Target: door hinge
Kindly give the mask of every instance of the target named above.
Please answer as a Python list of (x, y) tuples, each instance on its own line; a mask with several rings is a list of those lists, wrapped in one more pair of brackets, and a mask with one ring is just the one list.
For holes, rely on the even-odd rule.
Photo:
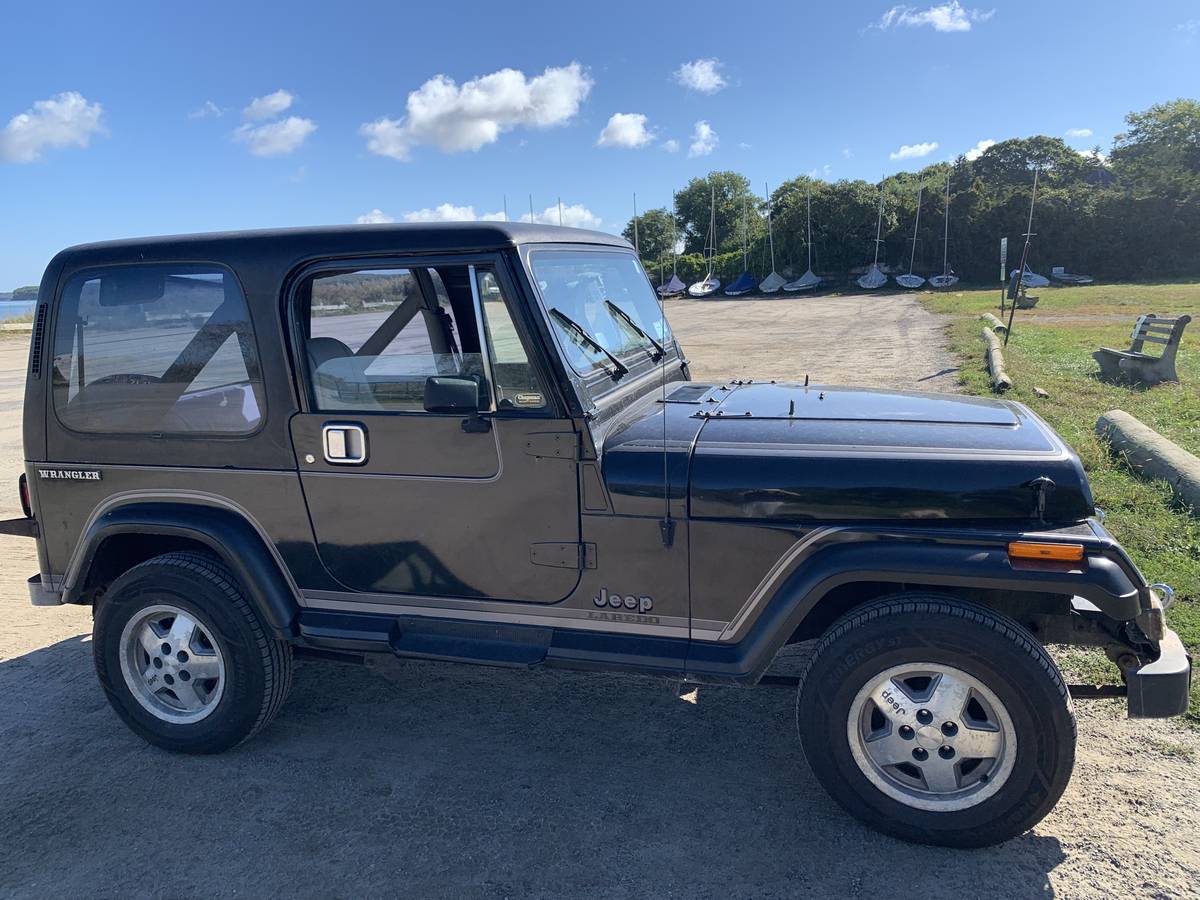
[(574, 432), (559, 432), (557, 433), (536, 433), (528, 435), (525, 442), (525, 452), (529, 455), (539, 458), (548, 458), (572, 460), (578, 460), (580, 456), (578, 435)]
[(534, 565), (572, 569), (596, 569), (596, 547), (595, 543), (555, 542), (530, 544), (530, 560)]

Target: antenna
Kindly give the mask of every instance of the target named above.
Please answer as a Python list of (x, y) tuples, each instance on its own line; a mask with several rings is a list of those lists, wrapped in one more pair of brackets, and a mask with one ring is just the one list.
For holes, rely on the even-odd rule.
[(507, 203), (507, 198), (505, 194), (503, 197), (503, 207), (504, 221), (507, 223), (509, 220), (508, 210)]
[(1016, 296), (1020, 293), (1027, 264), (1027, 260), (1031, 244), (1031, 238), (1035, 235), (1032, 231), (1032, 219), (1040, 169), (1035, 167), (1029, 214), (1026, 233), (1023, 235), (1026, 239), (1023, 250), (1015, 289), (1016, 293), (1010, 309), (1008, 324), (1005, 334), (1005, 345), (1007, 345), (1009, 336), (1011, 332), (1016, 306)]
[(562, 227), (563, 223), (563, 210), (561, 198), (560, 196), (557, 201), (558, 205), (558, 212), (559, 226)]
[(531, 224), (535, 223), (534, 208), (532, 198), (532, 194), (529, 194), (529, 204), (530, 222)]
[[(664, 507), (664, 516), (660, 523), (660, 531), (664, 548), (670, 548), (673, 544), (675, 525), (671, 515), (671, 499), (669, 475), (669, 464), (667, 443), (668, 433), (667, 419), (668, 409), (666, 399), (666, 345), (665, 298), (656, 291), (660, 308), (660, 329), (659, 336), (663, 351), (660, 361), (660, 385), (661, 395), (660, 400), (662, 420), (662, 448)], [(672, 219), (672, 250), (674, 271), (674, 213)], [(635, 235), (636, 233), (636, 193), (635, 196)], [(675, 206), (675, 199), (673, 194), (672, 201), (673, 213)]]

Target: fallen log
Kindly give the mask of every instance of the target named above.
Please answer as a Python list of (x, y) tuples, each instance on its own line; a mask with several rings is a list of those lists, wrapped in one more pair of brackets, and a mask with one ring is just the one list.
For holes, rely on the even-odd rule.
[(1013, 381), (1006, 371), (1001, 344), (991, 328), (985, 327), (982, 331), (982, 335), (987, 345), (986, 359), (994, 390), (998, 392), (1003, 392), (1013, 387)]
[(1097, 435), (1122, 457), (1136, 474), (1166, 481), (1178, 498), (1192, 510), (1193, 514), (1200, 515), (1200, 459), (1147, 426), (1125, 411), (1113, 409), (1103, 414), (1097, 421), (1096, 428)]
[(980, 319), (986, 322), (988, 327), (992, 328), (997, 333), (1004, 333), (1007, 329), (1004, 323), (993, 314), (989, 312), (981, 315)]

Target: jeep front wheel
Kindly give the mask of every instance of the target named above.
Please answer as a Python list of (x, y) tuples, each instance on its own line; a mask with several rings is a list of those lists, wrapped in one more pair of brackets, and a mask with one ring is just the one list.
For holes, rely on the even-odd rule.
[(1070, 779), (1075, 752), (1075, 723), (1066, 684), (1042, 646), (1015, 622), (981, 606), (934, 595), (901, 594), (877, 601), (842, 618), (821, 638), (802, 676), (797, 706), (800, 737), (810, 765), (821, 784), (849, 812), (879, 830), (909, 841), (959, 847), (986, 846), (1011, 838), (1033, 826), (1054, 806)]
[(136, 734), (155, 745), (174, 752), (215, 753), (231, 748), (261, 730), (275, 716), (290, 687), (292, 664), (291, 646), (269, 634), (229, 570), (213, 557), (178, 551), (151, 559), (118, 576), (96, 606), (93, 637), (93, 653), (99, 680), (114, 710)]

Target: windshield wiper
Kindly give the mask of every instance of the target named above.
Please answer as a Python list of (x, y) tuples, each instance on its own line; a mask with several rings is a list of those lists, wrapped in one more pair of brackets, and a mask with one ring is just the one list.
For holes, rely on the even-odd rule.
[(618, 316), (622, 322), (652, 345), (653, 351), (648, 351), (652, 361), (656, 362), (664, 357), (665, 351), (663, 345), (639, 326), (626, 311), (609, 299), (605, 299), (605, 303), (611, 312)]
[(552, 308), (548, 311), (562, 326), (572, 332), (585, 344), (597, 352), (604, 355), (612, 364), (612, 369), (605, 368), (605, 370), (614, 380), (618, 380), (629, 371), (625, 365), (604, 347), (578, 323), (556, 308)]

